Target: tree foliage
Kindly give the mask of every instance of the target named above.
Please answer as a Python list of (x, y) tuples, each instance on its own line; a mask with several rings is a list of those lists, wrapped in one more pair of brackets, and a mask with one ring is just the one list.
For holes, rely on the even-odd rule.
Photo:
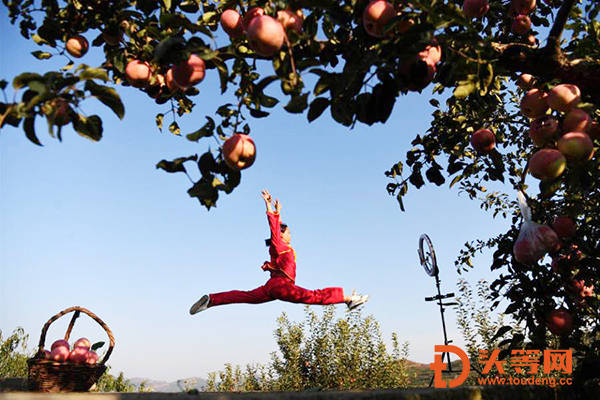
[[(600, 2), (589, 0), (543, 0), (529, 16), (533, 25), (529, 36), (510, 32), (514, 14), (509, 0), (490, 2), (489, 11), (481, 18), (467, 18), (461, 9), (462, 0), (391, 0), (397, 14), (385, 25), (382, 39), (369, 35), (361, 23), (367, 0), (248, 0), (135, 0), (4, 1), (12, 23), (18, 25), (22, 35), (40, 45), (40, 50), (32, 53), (36, 59), (67, 56), (65, 68), (43, 74), (25, 72), (12, 79), (15, 101), (0, 103), (0, 125), (22, 126), (29, 141), (42, 144), (34, 128), (36, 117), (47, 118), (51, 135), (61, 140), (63, 127), (69, 124), (82, 136), (99, 141), (103, 134), (101, 117), (80, 112), (87, 98), (95, 97), (122, 119), (126, 110), (116, 89), (129, 84), (124, 73), (129, 60), (148, 62), (152, 73), (146, 85), (136, 85), (158, 104), (169, 103), (169, 110), (154, 117), (161, 130), (167, 117), (171, 134), (182, 135), (177, 119), (194, 111), (200, 90), (196, 87), (172, 92), (161, 86), (159, 77), (194, 53), (204, 60), (208, 74), (218, 76), (223, 101), (198, 129), (184, 136), (193, 143), (215, 139), (220, 143), (235, 132), (251, 133), (251, 118), (266, 118), (278, 104), (288, 113), (303, 114), (312, 122), (328, 110), (333, 120), (342, 125), (385, 123), (403, 93), (425, 90), (433, 78), (431, 104), (435, 108), (429, 130), (416, 136), (406, 156), (385, 173), (390, 179), (387, 189), (404, 211), (403, 199), (410, 188), (419, 189), (428, 183), (455, 187), (495, 216), (511, 218), (512, 228), (496, 237), (468, 243), (456, 262), (460, 270), (469, 268), (473, 254), (490, 247), (495, 252), (491, 269), (501, 274), (491, 285), (492, 307), (497, 307), (503, 297), (510, 301), (505, 313), (524, 326), (523, 334), (513, 335), (510, 346), (518, 349), (526, 339), (540, 349), (548, 345), (546, 320), (551, 311), (562, 306), (573, 316), (574, 330), (560, 337), (561, 348), (575, 348), (580, 367), (599, 361), (600, 343), (599, 298), (595, 294), (580, 301), (570, 288), (574, 279), (599, 288), (598, 271), (600, 267), (600, 158), (570, 163), (557, 179), (527, 180), (528, 162), (537, 149), (527, 132), (530, 122), (517, 108), (524, 91), (510, 83), (523, 72), (535, 76), (534, 87), (546, 91), (561, 83), (576, 84), (582, 91), (581, 109), (597, 120), (600, 115)], [(577, 236), (566, 239), (553, 257), (569, 264), (555, 273), (546, 262), (518, 262), (511, 253), (522, 221), (514, 200), (516, 190), (525, 190), (534, 221), (548, 225), (557, 215), (568, 215), (577, 222)], [(244, 13), (257, 5), (272, 17), (286, 8), (301, 9), (305, 16), (301, 32), (288, 31), (284, 47), (270, 56), (260, 55), (244, 36), (228, 39), (219, 28), (220, 15), (229, 8)], [(241, 173), (226, 166), (221, 148), (158, 162), (157, 167), (173, 174), (197, 167), (201, 176), (187, 192), (208, 209), (216, 205), (221, 192), (230, 194), (241, 181)], [(105, 53), (99, 66), (78, 65), (64, 52), (67, 39), (83, 34)], [(470, 144), (471, 133), (483, 127), (493, 131), (497, 147), (487, 155), (476, 153)], [(439, 44), (442, 54), (440, 62), (423, 62), (417, 54)], [(555, 117), (562, 123), (565, 116), (555, 111)], [(2, 81), (0, 85), (4, 91), (9, 82)], [(600, 135), (592, 136), (597, 147)]]
[(0, 330), (0, 379), (9, 378), (26, 378), (28, 374), (27, 359), (27, 346), (28, 336), (20, 326), (13, 331), (11, 335), (5, 338), (2, 337), (2, 333)]
[(392, 334), (392, 347), (389, 353), (382, 338), (378, 322), (371, 316), (363, 317), (359, 311), (346, 313), (344, 318), (335, 319), (335, 308), (331, 306), (325, 307), (320, 317), (307, 306), (305, 320), (301, 322), (290, 321), (285, 313), (280, 316), (274, 333), (279, 350), (271, 354), (271, 362), (267, 365), (247, 365), (244, 370), (239, 366), (225, 365), (225, 370), (210, 374), (206, 388), (209, 391), (292, 391), (334, 389), (339, 390), (382, 389), (400, 388), (408, 386), (409, 378), (405, 362), (408, 354), (408, 344), (400, 344), (396, 334)]

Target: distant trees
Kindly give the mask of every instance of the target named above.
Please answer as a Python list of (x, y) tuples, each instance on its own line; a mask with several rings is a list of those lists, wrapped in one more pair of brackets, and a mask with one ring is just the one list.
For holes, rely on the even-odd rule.
[(392, 347), (389, 353), (382, 337), (378, 322), (371, 316), (363, 317), (359, 311), (348, 313), (342, 318), (335, 319), (335, 307), (325, 307), (323, 313), (320, 317), (307, 305), (305, 321), (301, 322), (290, 321), (284, 312), (278, 319), (275, 334), (279, 352), (274, 352), (268, 365), (248, 365), (244, 368), (226, 363), (225, 370), (209, 374), (206, 391), (297, 391), (315, 389), (327, 389), (346, 390), (402, 388), (408, 386), (409, 380), (406, 364), (408, 352), (408, 343), (401, 344), (396, 334), (392, 335)]
[(24, 331), (22, 327), (17, 327), (10, 336), (3, 338), (2, 332), (0, 329), (0, 379), (9, 378), (26, 378), (28, 373), (27, 364), (27, 360), (28, 356), (25, 354), (28, 338), (29, 337)]

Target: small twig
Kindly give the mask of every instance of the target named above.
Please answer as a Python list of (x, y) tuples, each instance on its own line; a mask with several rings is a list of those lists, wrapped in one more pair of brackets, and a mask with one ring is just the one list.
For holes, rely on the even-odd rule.
[(239, 117), (241, 113), (242, 100), (240, 98), (240, 101), (238, 103), (238, 107), (236, 115), (236, 120), (233, 127), (233, 132), (234, 134), (237, 133), (237, 129), (239, 124)]
[(477, 59), (471, 57), (467, 55), (460, 50), (457, 50), (449, 46), (448, 45), (447, 49), (455, 53), (468, 60), (469, 61), (474, 62), (480, 64), (487, 64), (488, 62), (489, 61), (484, 61)]
[(188, 171), (184, 171), (185, 174), (191, 183), (194, 184), (196, 183), (189, 175), (187, 172)]
[(297, 77), (298, 74), (297, 73), (295, 65), (295, 61), (293, 55), (291, 46), (287, 36), (287, 35), (288, 34), (284, 35), (284, 38), (287, 48), (290, 59), (292, 70), (295, 76)]

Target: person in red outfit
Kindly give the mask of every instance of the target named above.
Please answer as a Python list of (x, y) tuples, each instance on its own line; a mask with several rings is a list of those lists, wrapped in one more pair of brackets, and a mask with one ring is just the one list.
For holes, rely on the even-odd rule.
[(354, 309), (368, 300), (368, 296), (354, 293), (345, 296), (343, 289), (339, 287), (332, 287), (314, 290), (305, 289), (295, 284), (296, 272), (296, 254), (290, 245), (291, 237), (290, 230), (288, 226), (280, 222), (281, 203), (276, 199), (273, 211), (272, 198), (267, 190), (263, 190), (261, 194), (265, 202), (271, 237), (266, 241), (269, 248), (270, 260), (263, 263), (262, 270), (270, 272), (270, 278), (265, 285), (249, 291), (234, 290), (230, 291), (205, 295), (192, 305), (189, 312), (193, 315), (210, 307), (228, 304), (241, 303), (257, 304), (276, 300), (280, 300), (294, 303), (327, 305), (331, 304), (346, 303), (349, 309)]

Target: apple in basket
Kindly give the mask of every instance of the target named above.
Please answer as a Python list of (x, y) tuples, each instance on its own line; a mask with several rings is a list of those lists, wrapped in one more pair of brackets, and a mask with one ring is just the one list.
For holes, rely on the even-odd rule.
[(86, 362), (88, 350), (86, 347), (75, 347), (69, 354), (68, 361), (69, 361), (76, 364), (82, 364)]
[(86, 338), (80, 338), (74, 343), (73, 348), (79, 347), (83, 347), (87, 350), (89, 350), (91, 346), (91, 342)]
[(97, 362), (99, 358), (98, 354), (94, 351), (91, 350), (87, 352), (86, 357), (85, 363), (89, 365), (95, 365)]
[(57, 347), (61, 346), (65, 347), (69, 350), (70, 349), (69, 344), (66, 340), (62, 339), (54, 341), (51, 346), (51, 351), (55, 349)]
[(51, 351), (50, 355), (50, 359), (54, 361), (62, 362), (66, 361), (69, 357), (70, 352), (69, 351), (68, 347), (62, 346), (57, 346)]

